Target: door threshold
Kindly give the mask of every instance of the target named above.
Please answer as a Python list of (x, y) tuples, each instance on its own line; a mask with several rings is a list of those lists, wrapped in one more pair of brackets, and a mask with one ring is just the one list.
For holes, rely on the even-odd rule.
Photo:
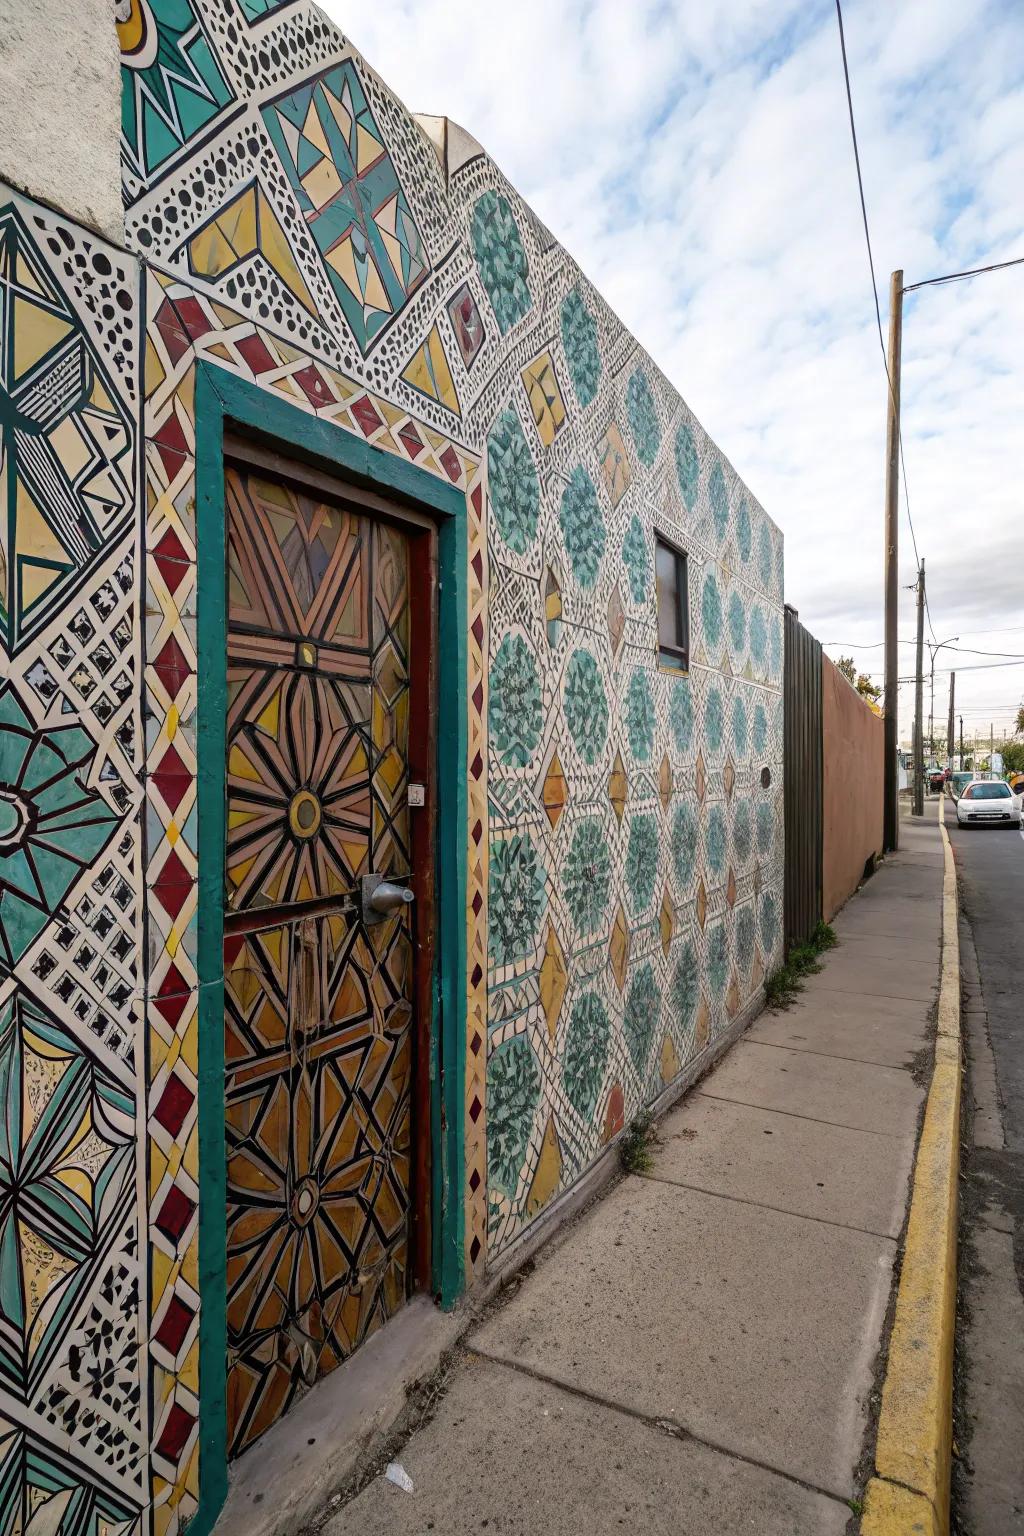
[(385, 1432), (404, 1410), (410, 1386), (433, 1373), (445, 1352), (452, 1347), (472, 1321), (470, 1310), (462, 1306), (452, 1313), (442, 1312), (429, 1296), (415, 1295), (404, 1308), (346, 1361), (311, 1390), (229, 1468), (229, 1494), (212, 1536), (292, 1536), (309, 1520), (354, 1469), (358, 1459), (375, 1433)]

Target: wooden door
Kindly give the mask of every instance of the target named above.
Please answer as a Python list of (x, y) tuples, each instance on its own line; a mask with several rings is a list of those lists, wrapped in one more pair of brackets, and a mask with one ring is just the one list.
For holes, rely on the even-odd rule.
[(299, 1394), (341, 1362), (402, 1305), (407, 1292), (411, 1173), (413, 950), (410, 910), (376, 923), (362, 920), (360, 880), (372, 871), (403, 881), (410, 875), (408, 780), (410, 693), (409, 539), (403, 529), (259, 470), (237, 467), (226, 471), (228, 631), (227, 830), (225, 951), (226, 1049), (228, 1412), (229, 1454), (236, 1455), (262, 1434)]

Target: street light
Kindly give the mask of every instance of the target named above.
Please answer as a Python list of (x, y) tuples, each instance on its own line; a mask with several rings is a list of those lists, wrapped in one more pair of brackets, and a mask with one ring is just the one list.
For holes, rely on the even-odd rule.
[[(929, 738), (930, 752), (933, 758), (935, 753), (934, 742), (934, 690), (935, 658), (938, 652), (946, 646), (958, 643), (960, 636), (954, 636), (937, 643), (926, 641), (930, 655), (930, 700), (929, 723)], [(949, 742), (947, 744), (947, 751), (951, 750)]]

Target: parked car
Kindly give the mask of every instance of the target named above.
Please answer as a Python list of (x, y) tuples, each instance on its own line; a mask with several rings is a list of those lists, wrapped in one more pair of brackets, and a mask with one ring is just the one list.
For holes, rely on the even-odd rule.
[(983, 825), (1021, 827), (1022, 797), (1014, 794), (1007, 783), (1000, 781), (973, 780), (963, 790), (956, 803), (958, 826), (974, 827)]
[(928, 771), (928, 783), (929, 789), (933, 792), (941, 792), (944, 787), (947, 775), (945, 770), (941, 768), (934, 768)]

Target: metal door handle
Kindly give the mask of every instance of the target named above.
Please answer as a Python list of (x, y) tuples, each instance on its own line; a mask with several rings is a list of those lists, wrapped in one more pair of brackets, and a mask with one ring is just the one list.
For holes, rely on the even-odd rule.
[(410, 888), (392, 882), (377, 874), (363, 876), (362, 885), (362, 903), (364, 924), (378, 923), (414, 901), (414, 893)]

